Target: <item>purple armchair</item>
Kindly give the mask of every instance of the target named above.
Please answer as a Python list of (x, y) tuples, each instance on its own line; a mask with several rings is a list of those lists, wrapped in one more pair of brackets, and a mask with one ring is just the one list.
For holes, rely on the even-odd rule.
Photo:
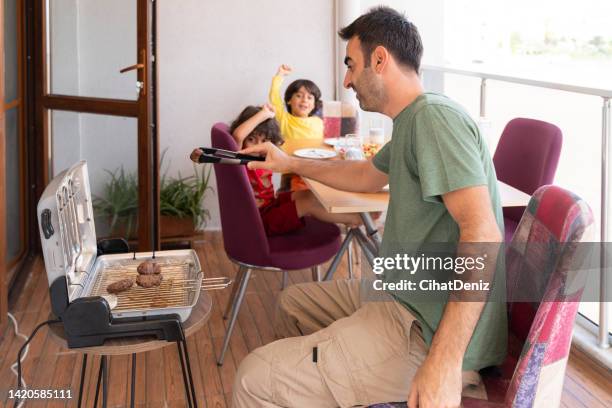
[[(464, 397), (461, 406), (468, 408), (559, 406), (570, 348), (574, 323), (586, 277), (576, 271), (585, 247), (577, 244), (582, 241), (588, 241), (593, 231), (593, 218), (591, 210), (585, 202), (570, 192), (555, 186), (543, 186), (535, 192), (519, 224), (515, 235), (506, 252), (506, 270), (509, 320), (509, 333), (508, 356), (501, 366), (481, 372), (489, 400), (482, 400)], [(369, 408), (405, 407), (405, 403), (375, 404)]]
[[(537, 189), (543, 185), (552, 184), (558, 163), (562, 144), (562, 132), (557, 126), (543, 121), (521, 118), (515, 118), (506, 125), (495, 152), (493, 160), (498, 180), (510, 185), (530, 195)], [(525, 209), (524, 207), (516, 207), (512, 208), (504, 208), (505, 241), (510, 242)]]
[[(237, 165), (214, 164), (216, 178), (224, 245), (227, 256), (239, 266), (224, 318), (231, 314), (218, 364), (222, 365), (224, 357), (243, 298), (253, 269), (280, 271), (314, 268), (330, 259), (338, 252), (340, 245), (340, 230), (336, 225), (319, 221), (310, 217), (305, 217), (305, 226), (299, 230), (291, 233), (270, 237), (266, 235), (264, 228), (247, 175), (245, 167)], [(226, 124), (218, 123), (211, 128), (212, 147), (234, 151), (238, 148)]]

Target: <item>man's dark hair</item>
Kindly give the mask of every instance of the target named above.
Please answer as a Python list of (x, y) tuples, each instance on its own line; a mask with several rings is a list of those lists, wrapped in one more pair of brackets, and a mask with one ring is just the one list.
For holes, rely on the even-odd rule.
[(306, 79), (299, 79), (292, 82), (286, 89), (284, 98), (288, 112), (292, 114), (291, 109), (289, 102), (293, 95), (298, 92), (301, 87), (303, 87), (310, 93), (314, 96), (315, 100), (314, 106), (313, 110), (309, 114), (309, 116), (313, 116), (321, 109), (322, 105), (321, 96), (321, 92), (319, 88), (313, 81)]
[(371, 54), (378, 45), (386, 48), (400, 64), (412, 68), (415, 72), (419, 72), (423, 48), (420, 36), (415, 25), (408, 21), (404, 15), (389, 7), (380, 6), (372, 9), (359, 17), (349, 25), (341, 29), (338, 33), (341, 38), (347, 41), (355, 36), (359, 38), (365, 61), (365, 67), (369, 67)]
[[(253, 134), (263, 134), (266, 141), (269, 141), (276, 145), (282, 145), (284, 141), (282, 137), (278, 123), (275, 118), (269, 118), (256, 126), (250, 135)], [(236, 128), (260, 111), (262, 108), (258, 106), (247, 106), (231, 124), (230, 127), (230, 133), (233, 134)]]

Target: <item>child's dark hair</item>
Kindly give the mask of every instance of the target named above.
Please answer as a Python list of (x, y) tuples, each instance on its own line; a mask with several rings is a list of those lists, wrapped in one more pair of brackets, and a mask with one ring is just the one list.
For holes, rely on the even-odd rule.
[(299, 79), (294, 81), (290, 84), (286, 90), (284, 98), (288, 112), (292, 114), (291, 109), (289, 102), (294, 94), (298, 92), (301, 87), (303, 87), (310, 93), (314, 96), (315, 100), (314, 108), (309, 114), (309, 116), (313, 116), (321, 109), (322, 105), (321, 96), (321, 92), (319, 88), (313, 81), (306, 79)]
[[(282, 137), (278, 123), (275, 118), (269, 118), (257, 125), (250, 134), (261, 134), (265, 136), (265, 140), (271, 142), (276, 145), (282, 145), (284, 141)], [(247, 106), (231, 124), (230, 127), (230, 133), (233, 134), (237, 127), (238, 127), (243, 123), (263, 109), (258, 106)]]

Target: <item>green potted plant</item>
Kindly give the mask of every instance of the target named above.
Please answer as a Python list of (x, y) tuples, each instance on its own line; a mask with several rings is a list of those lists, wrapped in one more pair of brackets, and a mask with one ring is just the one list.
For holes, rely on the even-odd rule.
[[(183, 178), (179, 172), (177, 178), (167, 176), (167, 169), (163, 174), (160, 183), (160, 234), (162, 238), (193, 235), (196, 230), (203, 226), (210, 217), (209, 210), (202, 207), (203, 202), (207, 192), (213, 188), (209, 185), (212, 168), (208, 165), (203, 165), (199, 171), (194, 164), (194, 174)], [(120, 236), (128, 238), (135, 238), (137, 234), (138, 190), (137, 178), (135, 174), (128, 173), (121, 167), (113, 171), (105, 170), (110, 177), (104, 188), (103, 196), (94, 196), (93, 205), (96, 216), (108, 220), (110, 234), (114, 236)], [(160, 161), (161, 168), (165, 154), (165, 150)]]
[(208, 190), (212, 190), (209, 184), (212, 168), (206, 164), (198, 171), (194, 164), (194, 174), (183, 178), (179, 172), (178, 178), (168, 178), (165, 172), (160, 182), (160, 233), (162, 237), (171, 237), (191, 235), (210, 218), (209, 210), (201, 206)]
[(136, 175), (132, 173), (126, 173), (122, 166), (114, 171), (104, 170), (109, 175), (109, 179), (104, 187), (103, 196), (93, 196), (93, 206), (96, 217), (108, 220), (109, 234), (112, 236), (119, 236), (127, 238), (131, 238), (135, 237), (137, 229), (138, 195), (138, 184)]

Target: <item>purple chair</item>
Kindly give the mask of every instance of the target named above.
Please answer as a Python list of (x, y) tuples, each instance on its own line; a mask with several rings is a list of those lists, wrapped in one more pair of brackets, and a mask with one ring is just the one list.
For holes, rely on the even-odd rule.
[[(237, 165), (214, 164), (216, 178), (224, 245), (227, 256), (239, 266), (224, 318), (231, 314), (218, 364), (222, 365), (237, 316), (253, 269), (280, 271), (295, 270), (312, 268), (313, 278), (319, 274), (317, 266), (332, 258), (340, 248), (340, 230), (336, 225), (319, 221), (311, 217), (305, 217), (305, 226), (297, 231), (277, 236), (267, 236), (255, 200), (245, 167)], [(226, 124), (218, 123), (211, 128), (212, 147), (233, 151), (239, 150)]]
[[(498, 180), (514, 187), (530, 195), (543, 185), (552, 184), (559, 159), (562, 143), (562, 132), (557, 126), (543, 121), (523, 118), (515, 118), (506, 125), (494, 154), (493, 160)], [(510, 242), (526, 207), (514, 207), (512, 208), (504, 208), (505, 241)]]

